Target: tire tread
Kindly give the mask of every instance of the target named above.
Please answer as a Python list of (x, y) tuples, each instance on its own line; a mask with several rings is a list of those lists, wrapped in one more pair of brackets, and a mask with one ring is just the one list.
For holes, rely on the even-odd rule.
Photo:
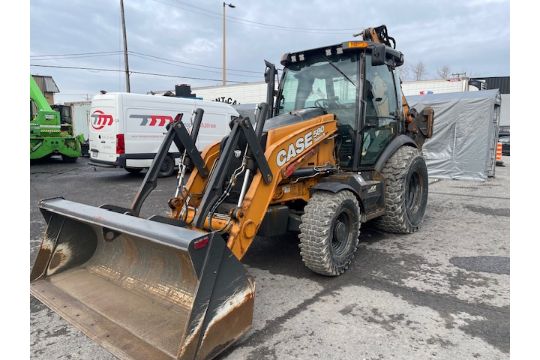
[[(320, 274), (330, 276), (336, 276), (342, 274), (350, 265), (358, 246), (358, 238), (360, 226), (360, 210), (356, 196), (351, 192), (346, 190), (335, 193), (321, 191), (315, 192), (304, 209), (304, 213), (300, 227), (300, 253), (303, 261), (306, 266), (313, 271)], [(331, 235), (332, 223), (336, 212), (342, 203), (350, 200), (354, 201), (356, 210), (358, 227), (353, 250), (346, 262), (340, 266), (334, 263), (330, 250), (331, 244)]]
[(418, 230), (418, 226), (411, 225), (407, 217), (404, 190), (406, 177), (410, 166), (417, 157), (422, 158), (422, 154), (418, 149), (408, 146), (403, 146), (397, 150), (388, 161), (382, 171), (383, 176), (385, 180), (385, 214), (373, 222), (380, 229), (387, 232), (405, 234), (412, 233)]

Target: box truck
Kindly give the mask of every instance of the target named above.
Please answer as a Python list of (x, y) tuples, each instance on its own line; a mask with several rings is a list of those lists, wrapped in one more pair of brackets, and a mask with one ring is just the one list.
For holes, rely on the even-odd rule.
[(82, 156), (89, 157), (89, 136), (91, 105), (90, 99), (85, 101), (81, 101), (65, 102), (63, 106), (64, 109), (69, 109), (69, 116), (73, 131), (73, 134), (81, 136), (84, 140), (81, 144), (81, 148)]
[[(89, 135), (90, 159), (90, 164), (94, 166), (109, 167), (121, 167), (131, 173), (137, 173), (150, 166), (167, 131), (166, 125), (173, 121), (178, 114), (186, 127), (190, 130), (193, 111), (200, 107), (205, 111), (196, 145), (200, 152), (207, 146), (220, 140), (230, 132), (229, 123), (233, 117), (238, 116), (238, 112), (228, 104), (191, 98), (123, 93), (107, 93), (94, 96), (91, 107)], [(169, 154), (161, 169), (160, 176), (171, 176), (179, 161), (180, 154), (174, 143), (170, 149)]]

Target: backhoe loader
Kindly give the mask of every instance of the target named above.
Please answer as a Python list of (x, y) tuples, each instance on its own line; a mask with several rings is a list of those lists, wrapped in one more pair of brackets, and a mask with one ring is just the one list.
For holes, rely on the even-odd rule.
[[(169, 124), (167, 134), (131, 206), (104, 205), (98, 208), (58, 198), (42, 200), (39, 205), (48, 226), (31, 274), (31, 293), (37, 298), (118, 357), (124, 359), (202, 359), (214, 357), (247, 333), (251, 325), (254, 306), (255, 282), (247, 274), (240, 261), (256, 237), (277, 237), (289, 232), (298, 232), (301, 257), (307, 267), (320, 275), (335, 276), (342, 274), (350, 265), (358, 245), (360, 225), (371, 220), (381, 229), (396, 233), (411, 233), (418, 229), (424, 216), (428, 193), (428, 173), (421, 152), (422, 143), (432, 134), (433, 111), (428, 108), (419, 113), (407, 106), (395, 69), (404, 63), (384, 25), (362, 31), (363, 39), (287, 54), (281, 60), (284, 69), (278, 90), (274, 89), (277, 72), (275, 66), (266, 61), (267, 100), (259, 106), (255, 119), (237, 117), (230, 121), (231, 132), (227, 137), (199, 152), (194, 145), (204, 112), (199, 109), (192, 116), (192, 125), (186, 127), (179, 117)], [(141, 218), (139, 214), (145, 198), (155, 188), (160, 165), (173, 141), (182, 154), (177, 187), (168, 203), (170, 215)]]

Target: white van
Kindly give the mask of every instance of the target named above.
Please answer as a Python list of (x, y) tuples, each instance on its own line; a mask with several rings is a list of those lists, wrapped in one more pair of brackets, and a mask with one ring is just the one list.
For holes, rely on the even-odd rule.
[[(91, 165), (106, 167), (123, 167), (129, 172), (136, 173), (149, 167), (162, 142), (167, 131), (165, 126), (173, 120), (180, 113), (183, 121), (190, 132), (193, 111), (198, 108), (202, 108), (204, 113), (196, 145), (200, 152), (207, 146), (220, 140), (230, 133), (229, 123), (232, 118), (239, 115), (229, 104), (189, 98), (123, 93), (108, 93), (97, 95), (92, 99), (89, 142)], [(164, 162), (160, 176), (169, 176), (173, 174), (175, 165), (178, 165), (180, 154), (173, 142), (170, 151), (169, 156)]]

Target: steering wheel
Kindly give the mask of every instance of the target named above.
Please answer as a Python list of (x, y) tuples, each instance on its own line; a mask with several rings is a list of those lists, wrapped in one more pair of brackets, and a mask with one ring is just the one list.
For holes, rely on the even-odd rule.
[(318, 99), (314, 102), (314, 106), (317, 107), (324, 108), (328, 108), (329, 102), (329, 100), (325, 98), (320, 98), (322, 99)]

